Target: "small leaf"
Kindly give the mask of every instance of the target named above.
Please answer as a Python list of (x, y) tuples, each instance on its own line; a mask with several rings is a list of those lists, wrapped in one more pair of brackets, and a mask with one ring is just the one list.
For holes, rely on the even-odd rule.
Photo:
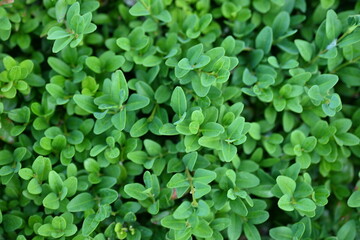
[(82, 235), (87, 236), (88, 236), (93, 232), (94, 232), (98, 225), (99, 225), (100, 221), (99, 222), (96, 218), (96, 214), (92, 214), (88, 216), (84, 219), (84, 221), (82, 227)]
[(296, 184), (294, 180), (286, 176), (278, 176), (276, 179), (276, 181), (279, 187), (283, 193), (284, 194), (289, 195), (287, 196), (292, 196), (295, 190), (296, 186)]
[(81, 193), (76, 196), (69, 202), (67, 206), (67, 210), (71, 212), (78, 212), (85, 211), (90, 209), (95, 205), (95, 201), (93, 197), (90, 193)]
[(66, 63), (59, 59), (54, 57), (49, 57), (48, 59), (48, 63), (54, 71), (55, 71), (65, 77), (69, 77), (72, 76), (72, 71), (71, 69)]
[(177, 173), (176, 174), (172, 176), (172, 177), (167, 184), (168, 189), (169, 188), (173, 188), (188, 187), (190, 185), (187, 179), (183, 174)]
[(337, 234), (337, 238), (340, 240), (354, 240), (357, 234), (356, 228), (356, 224), (354, 220), (349, 220), (338, 230)]
[(131, 137), (140, 137), (144, 135), (148, 132), (148, 122), (146, 118), (141, 118), (131, 127), (130, 132)]
[(313, 48), (311, 44), (303, 40), (299, 39), (298, 39), (294, 41), (296, 46), (298, 49), (300, 53), (300, 54), (305, 61), (310, 62), (311, 59), (313, 55)]
[(138, 200), (144, 200), (148, 198), (149, 197), (145, 192), (146, 190), (144, 186), (138, 183), (133, 183), (125, 185), (124, 190), (129, 196)]
[(186, 112), (187, 108), (187, 102), (185, 94), (182, 88), (178, 86), (178, 87), (175, 88), (172, 94), (171, 99), (170, 105), (174, 111), (176, 113), (180, 116), (181, 116)]
[(255, 40), (255, 45), (257, 49), (262, 49), (264, 52), (266, 54), (270, 52), (271, 47), (273, 40), (273, 32), (271, 27), (267, 26), (260, 31)]
[(356, 208), (360, 207), (360, 191), (356, 191), (352, 193), (347, 202), (348, 206), (354, 208)]
[(293, 233), (291, 229), (287, 227), (281, 226), (282, 227), (278, 227), (270, 229), (270, 235), (273, 239), (278, 240), (292, 240), (293, 238)]
[(99, 74), (100, 72), (101, 74), (101, 62), (99, 58), (93, 56), (89, 56), (91, 57), (86, 58), (86, 65), (94, 72)]
[(54, 210), (58, 209), (60, 205), (59, 199), (57, 195), (54, 193), (53, 192), (49, 193), (43, 200), (43, 203), (44, 207)]
[(91, 96), (82, 95), (78, 94), (75, 94), (73, 98), (76, 104), (81, 108), (90, 113), (93, 113), (98, 111), (98, 109), (96, 105), (94, 104), (93, 99)]
[(114, 202), (115, 202), (119, 195), (115, 190), (107, 188), (102, 188), (104, 189), (100, 189), (98, 193), (100, 198), (100, 204), (106, 205), (104, 204), (110, 204)]
[(150, 102), (149, 98), (145, 96), (142, 96), (138, 94), (131, 94), (126, 104), (126, 110), (129, 111), (133, 111), (141, 109), (147, 106)]
[(326, 35), (329, 40), (333, 40), (335, 38), (336, 34), (336, 24), (337, 16), (334, 10), (333, 11), (332, 9), (327, 11), (326, 20)]

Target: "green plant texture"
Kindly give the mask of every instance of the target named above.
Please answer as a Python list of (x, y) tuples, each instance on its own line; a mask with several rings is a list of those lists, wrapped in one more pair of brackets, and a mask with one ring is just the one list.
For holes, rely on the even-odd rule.
[(115, 240), (119, 239), (138, 240), (360, 240), (360, 2), (354, 0), (1, 0), (0, 8), (0, 240)]

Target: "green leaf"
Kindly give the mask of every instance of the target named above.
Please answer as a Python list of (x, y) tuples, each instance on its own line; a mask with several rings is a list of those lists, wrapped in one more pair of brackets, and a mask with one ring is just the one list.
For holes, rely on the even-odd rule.
[(281, 226), (282, 227), (278, 227), (270, 229), (270, 235), (273, 239), (278, 240), (292, 240), (293, 238), (293, 233), (291, 229), (287, 227)]
[(249, 223), (255, 224), (259, 224), (264, 223), (267, 219), (268, 221), (269, 216), (270, 216), (268, 212), (267, 211), (263, 211), (259, 210), (260, 211), (250, 211), (247, 217), (249, 219)]
[(194, 68), (189, 61), (189, 59), (185, 58), (184, 58), (180, 60), (178, 64), (179, 68), (183, 69), (184, 70), (193, 70)]
[(51, 84), (46, 84), (46, 89), (50, 94), (51, 95), (56, 98), (64, 98), (65, 96), (64, 89), (58, 85), (57, 84), (49, 83)]
[(78, 212), (85, 211), (91, 209), (95, 205), (95, 201), (93, 197), (90, 193), (81, 193), (76, 196), (69, 202), (67, 206), (67, 210), (71, 212)]
[(168, 215), (170, 216), (167, 216), (162, 219), (161, 220), (161, 225), (164, 227), (171, 229), (178, 230), (182, 230), (186, 227), (185, 224), (185, 220), (177, 219), (175, 219), (172, 215)]
[(126, 124), (126, 110), (123, 109), (111, 117), (111, 122), (115, 127), (117, 129), (121, 131), (125, 128)]
[(257, 49), (261, 49), (263, 50), (265, 54), (269, 53), (272, 45), (273, 39), (273, 32), (271, 27), (267, 26), (260, 31), (255, 40), (255, 45)]
[(167, 187), (170, 188), (175, 188), (186, 187), (190, 186), (190, 185), (187, 179), (183, 174), (177, 173), (174, 175), (173, 175), (167, 184)]
[(166, 86), (162, 85), (158, 87), (155, 93), (155, 99), (159, 104), (164, 103), (170, 98), (171, 94), (171, 92)]
[(65, 1), (67, 0), (60, 0), (56, 2), (55, 9), (56, 18), (58, 22), (62, 22), (64, 20), (68, 6), (67, 2)]
[(6, 214), (3, 216), (3, 220), (2, 224), (4, 228), (5, 231), (9, 233), (13, 232), (18, 229), (23, 225), (24, 221), (21, 217), (11, 214)]
[(82, 235), (84, 236), (88, 236), (93, 232), (94, 232), (98, 225), (99, 225), (100, 221), (97, 220), (96, 215), (97, 214), (92, 214), (88, 216), (84, 219), (84, 221), (82, 227)]
[(215, 172), (213, 171), (208, 170), (199, 168), (195, 172), (193, 180), (195, 182), (199, 182), (205, 184), (207, 184), (213, 181), (216, 177), (217, 176)]
[(144, 164), (148, 159), (148, 155), (143, 151), (134, 151), (129, 153), (128, 152), (127, 156), (130, 160), (137, 164)]
[(28, 123), (30, 119), (30, 109), (28, 107), (24, 106), (24, 107), (16, 109), (11, 110), (8, 114), (8, 117), (12, 120), (18, 123)]
[(209, 238), (213, 235), (213, 231), (209, 225), (205, 220), (201, 219), (197, 225), (193, 228), (193, 235), (200, 238)]
[(251, 173), (243, 171), (241, 171), (237, 173), (236, 186), (238, 186), (240, 188), (251, 188), (256, 186), (259, 185), (260, 181), (258, 177), (255, 175)]
[(355, 44), (360, 41), (360, 31), (355, 31), (345, 37), (340, 41), (339, 42), (338, 46), (341, 48), (342, 48)]
[(170, 105), (174, 111), (176, 113), (180, 116), (181, 116), (186, 112), (187, 108), (187, 102), (185, 94), (182, 88), (178, 86), (174, 90), (171, 97)]
[(238, 117), (228, 126), (227, 131), (227, 138), (231, 140), (236, 139), (240, 136), (245, 125), (245, 119), (242, 117)]
[(140, 137), (144, 135), (148, 132), (148, 122), (146, 118), (141, 118), (143, 119), (140, 119), (131, 127), (130, 132), (131, 137)]
[[(346, 68), (342, 68), (339, 72), (338, 70), (338, 74), (340, 78), (347, 86), (352, 87), (356, 87), (360, 86), (360, 82), (358, 79), (358, 77), (360, 73), (360, 69), (353, 67), (344, 67)], [(360, 34), (359, 35), (359, 40), (360, 38)], [(358, 32), (360, 33), (360, 31)]]
[(124, 190), (129, 196), (138, 200), (144, 200), (148, 198), (149, 196), (146, 192), (146, 190), (144, 186), (138, 183), (133, 183), (125, 185)]
[(22, 168), (21, 170), (20, 168), (18, 175), (19, 173), (19, 176), (25, 180), (30, 180), (34, 175), (33, 171), (31, 169), (27, 168)]
[(116, 40), (116, 44), (122, 49), (126, 51), (130, 51), (131, 47), (130, 40), (127, 38), (121, 37), (123, 38), (119, 38)]
[(337, 16), (334, 10), (333, 11), (332, 9), (327, 11), (326, 20), (326, 35), (329, 40), (333, 40), (336, 36), (336, 24)]
[(273, 22), (272, 28), (274, 35), (275, 39), (285, 34), (288, 29), (290, 25), (290, 16), (288, 12), (284, 11), (282, 11), (276, 16)]
[(245, 236), (249, 239), (260, 240), (261, 238), (260, 234), (256, 227), (252, 224), (246, 223), (244, 225), (244, 230)]
[(355, 239), (356, 235), (357, 235), (356, 228), (356, 224), (354, 220), (349, 220), (341, 227), (337, 233), (337, 238), (340, 240), (351, 240)]
[[(245, 204), (242, 199), (238, 198), (234, 199), (236, 200), (231, 200), (230, 202), (230, 206), (233, 210), (233, 212), (239, 215), (244, 217), (248, 215), (249, 212)], [(229, 191), (228, 193), (228, 198), (229, 196)]]
[(227, 142), (223, 141), (222, 144), (222, 154), (224, 158), (223, 160), (226, 162), (229, 162), (236, 156), (237, 150), (236, 146), (233, 145)]
[(142, 96), (138, 94), (131, 94), (126, 104), (126, 110), (129, 111), (133, 111), (141, 109), (146, 107), (150, 102), (149, 98), (145, 96)]
[(313, 49), (312, 45), (308, 42), (300, 39), (298, 39), (294, 41), (297, 48), (298, 49), (301, 56), (305, 61), (310, 62), (311, 58), (312, 60), (313, 53)]
[(177, 207), (173, 214), (173, 217), (176, 219), (186, 219), (194, 212), (193, 207), (189, 201), (184, 201)]
[(86, 65), (94, 72), (99, 74), (100, 72), (101, 74), (102, 67), (100, 59), (96, 57), (92, 56), (87, 58), (86, 59)]
[(49, 209), (55, 210), (59, 208), (60, 204), (59, 199), (57, 195), (54, 193), (52, 192), (50, 193), (43, 199), (43, 203), (44, 207), (48, 208)]
[(230, 216), (230, 224), (228, 229), (227, 230), (228, 235), (229, 239), (230, 240), (238, 240), (242, 232), (242, 222), (241, 217), (240, 217), (234, 213), (233, 212)]
[(162, 146), (156, 142), (152, 140), (148, 139), (145, 139), (144, 141), (144, 145), (147, 152), (150, 156), (156, 156), (161, 154), (162, 150)]
[(48, 179), (49, 179), (49, 184), (51, 189), (55, 192), (59, 192), (61, 191), (63, 186), (63, 182), (61, 178), (58, 173), (54, 171), (50, 171)]
[(116, 103), (120, 103), (120, 94), (119, 94), (122, 90), (124, 93), (124, 97), (125, 101), (128, 97), (129, 93), (128, 85), (124, 75), (122, 71), (121, 70), (117, 70), (116, 72), (112, 74), (111, 79), (111, 92), (113, 93), (112, 97)]
[(100, 199), (100, 204), (104, 205), (106, 204), (110, 204), (114, 202), (118, 199), (119, 194), (115, 190), (107, 188), (103, 188), (98, 191), (99, 196), (101, 200)]
[(257, 79), (257, 77), (250, 73), (250, 71), (246, 68), (243, 73), (243, 75), (242, 79), (245, 84), (249, 86), (254, 85), (252, 84), (256, 83)]
[(260, 125), (257, 123), (251, 123), (249, 131), (249, 134), (252, 138), (256, 140), (260, 140), (261, 138), (261, 132)]
[(352, 193), (347, 202), (348, 206), (354, 208), (356, 208), (360, 207), (360, 191), (356, 191)]
[(281, 190), (283, 194), (285, 194), (289, 196), (292, 196), (295, 190), (296, 186), (296, 184), (294, 180), (286, 176), (279, 176), (276, 178), (276, 182)]
[(71, 69), (66, 63), (59, 59), (54, 57), (49, 57), (48, 59), (48, 63), (54, 71), (55, 71), (61, 75), (65, 77), (69, 77), (72, 76), (72, 71)]
[(51, 236), (51, 235), (55, 230), (52, 226), (51, 224), (43, 224), (45, 225), (41, 225), (38, 229), (38, 231), (39, 235), (44, 236)]
[(224, 130), (223, 126), (217, 123), (213, 122), (209, 122), (201, 126), (200, 131), (202, 132), (203, 136), (211, 137), (215, 137), (220, 135), (220, 134), (224, 133), (225, 130)]
[(37, 179), (33, 178), (34, 179), (31, 179), (27, 187), (27, 190), (30, 192), (28, 193), (35, 194), (40, 194), (42, 192), (42, 188)]
[(185, 155), (184, 156), (182, 160), (183, 161), (185, 166), (191, 171), (193, 171), (193, 169), (196, 163), (198, 157), (198, 153), (196, 152), (193, 152), (189, 153)]
[(321, 7), (324, 9), (328, 9), (328, 8), (332, 7), (335, 2), (335, 0), (321, 0), (320, 3), (321, 3)]
[[(69, 45), (74, 38), (74, 35), (70, 35), (69, 37), (58, 39), (56, 39), (54, 44), (52, 50), (54, 53), (57, 53), (64, 49), (65, 47)], [(57, 68), (52, 68), (57, 72), (62, 75), (65, 74), (70, 74), (70, 71), (69, 73), (67, 69), (66, 71), (68, 72), (61, 73), (57, 71), (59, 70), (55, 70)], [(62, 69), (64, 70), (66, 69)], [(50, 63), (49, 64), (50, 66)]]
[(294, 207), (291, 201), (291, 197), (288, 195), (284, 195), (279, 199), (278, 204), (279, 208), (285, 211), (293, 211), (294, 209)]
[(310, 212), (315, 211), (316, 207), (315, 203), (311, 200), (307, 198), (304, 198), (300, 200), (296, 202), (295, 201), (294, 207), (295, 209), (306, 212)]
[(145, 8), (141, 2), (138, 2), (132, 6), (129, 11), (130, 14), (134, 16), (145, 16), (150, 15), (150, 13), (146, 7)]
[(51, 166), (52, 166), (49, 158), (46, 158), (42, 156), (38, 156), (35, 160), (32, 165), (32, 168), (37, 177), (38, 180), (41, 181), (46, 180), (48, 177), (48, 175), (52, 168)]
[(93, 97), (85, 95), (76, 94), (73, 98), (76, 104), (81, 108), (90, 113), (93, 113), (98, 111), (98, 109), (96, 105), (94, 104)]

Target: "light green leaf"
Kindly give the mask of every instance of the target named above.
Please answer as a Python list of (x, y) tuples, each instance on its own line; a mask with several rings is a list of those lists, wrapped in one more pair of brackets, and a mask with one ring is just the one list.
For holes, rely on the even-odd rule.
[(310, 62), (311, 59), (313, 55), (313, 49), (312, 45), (308, 42), (300, 39), (298, 39), (294, 41), (296, 46), (298, 49), (301, 56), (305, 61)]
[(174, 111), (176, 113), (180, 116), (181, 116), (186, 112), (187, 108), (187, 102), (185, 94), (182, 88), (178, 86), (174, 90), (171, 97), (170, 105)]
[(356, 191), (352, 193), (347, 202), (348, 206), (354, 208), (356, 208), (360, 207), (360, 191)]
[(95, 205), (95, 201), (93, 196), (89, 193), (81, 193), (76, 196), (69, 202), (67, 206), (67, 210), (71, 212), (78, 212), (85, 211), (90, 209)]
[(289, 195), (287, 196), (292, 196), (295, 190), (296, 186), (296, 184), (294, 180), (286, 176), (278, 176), (276, 179), (276, 181), (279, 187), (283, 193), (284, 194)]

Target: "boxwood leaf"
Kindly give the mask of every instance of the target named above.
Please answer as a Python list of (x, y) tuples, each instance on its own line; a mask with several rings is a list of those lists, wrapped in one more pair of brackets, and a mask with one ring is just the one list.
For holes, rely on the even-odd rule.
[(360, 191), (356, 191), (352, 193), (347, 202), (348, 206), (354, 208), (356, 208), (360, 207)]
[(126, 104), (126, 110), (129, 111), (133, 111), (141, 109), (146, 107), (150, 102), (149, 98), (148, 97), (137, 94), (131, 94)]
[(91, 209), (95, 205), (95, 201), (93, 197), (90, 193), (81, 193), (76, 196), (69, 202), (67, 206), (67, 210), (71, 212), (78, 212), (85, 211)]
[(96, 105), (94, 103), (93, 97), (85, 95), (76, 94), (73, 98), (76, 104), (81, 108), (90, 113), (93, 113), (98, 111), (98, 109)]
[(267, 26), (260, 31), (255, 40), (255, 45), (257, 49), (262, 49), (266, 55), (270, 50), (272, 45), (273, 39), (273, 32), (271, 27)]
[(176, 113), (180, 116), (184, 114), (186, 112), (187, 108), (187, 102), (185, 94), (182, 88), (180, 87), (176, 87), (172, 93), (170, 105), (174, 111)]
[(292, 196), (295, 190), (296, 186), (296, 184), (294, 180), (286, 176), (278, 176), (276, 179), (276, 181), (279, 187), (283, 193), (284, 194), (289, 195), (287, 196)]

